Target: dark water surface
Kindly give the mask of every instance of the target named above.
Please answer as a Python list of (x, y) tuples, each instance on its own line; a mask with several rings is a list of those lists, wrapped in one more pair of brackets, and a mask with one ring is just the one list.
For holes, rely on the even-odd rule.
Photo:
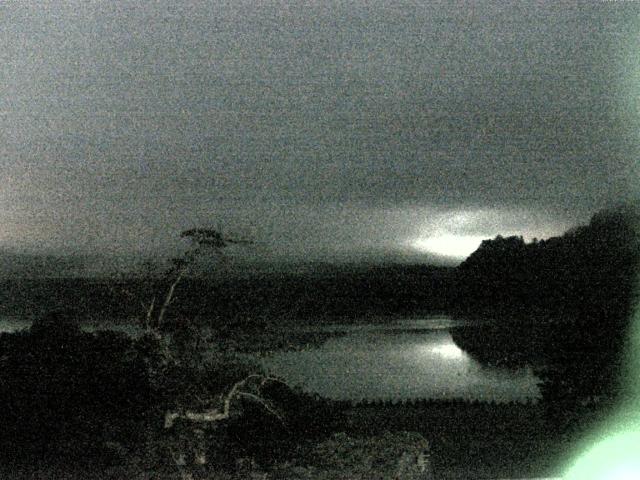
[(263, 363), (274, 373), (310, 392), (314, 392), (329, 398), (344, 400), (368, 400), (451, 399), (455, 398), (501, 402), (518, 401), (536, 401), (539, 397), (539, 380), (530, 369), (512, 370), (484, 367), (455, 345), (448, 330), (461, 324), (447, 317), (436, 317), (397, 321), (389, 325), (337, 325), (316, 327), (319, 332), (332, 328), (344, 335), (332, 338), (320, 346), (303, 351), (278, 352), (266, 358)]

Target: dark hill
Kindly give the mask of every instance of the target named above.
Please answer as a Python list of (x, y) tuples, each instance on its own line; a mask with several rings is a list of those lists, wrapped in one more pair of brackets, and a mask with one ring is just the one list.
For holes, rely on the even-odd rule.
[(482, 361), (489, 363), (545, 365), (544, 375), (552, 379), (548, 384), (555, 392), (547, 391), (547, 395), (571, 395), (586, 396), (613, 392), (619, 372), (635, 294), (635, 284), (639, 255), (638, 228), (638, 210), (626, 207), (595, 214), (588, 225), (573, 229), (562, 236), (539, 242), (525, 243), (521, 237), (500, 237), (486, 241), (456, 270), (456, 308), (460, 316), (491, 319), (487, 325), (456, 330), (452, 336), (458, 345)]

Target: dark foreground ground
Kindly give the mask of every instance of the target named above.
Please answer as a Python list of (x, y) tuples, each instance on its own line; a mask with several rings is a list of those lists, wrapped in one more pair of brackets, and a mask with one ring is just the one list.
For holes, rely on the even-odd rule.
[[(577, 407), (560, 403), (531, 405), (515, 404), (498, 405), (477, 403), (421, 401), (403, 404), (376, 403), (348, 407), (344, 404), (335, 404), (334, 408), (341, 412), (331, 418), (329, 428), (335, 432), (343, 432), (351, 438), (379, 439), (377, 447), (383, 450), (397, 448), (397, 445), (381, 445), (392, 432), (417, 432), (427, 439), (430, 446), (429, 459), (435, 479), (482, 479), (558, 477), (569, 452), (574, 451), (580, 440), (607, 411), (602, 407), (587, 406)], [(75, 465), (50, 463), (45, 466), (4, 466), (0, 468), (0, 478), (13, 479), (76, 479), (85, 478), (101, 480), (122, 479), (180, 479), (178, 471), (170, 468), (146, 468), (130, 458), (117, 465)], [(246, 473), (210, 470), (198, 478), (217, 479), (261, 478), (265, 480), (304, 478), (353, 478), (347, 475), (336, 477), (323, 473), (327, 460), (315, 457), (313, 447), (299, 449), (295, 461), (284, 462), (285, 467), (258, 468), (251, 476)], [(302, 469), (291, 468), (291, 465), (322, 465), (302, 476)]]
[(593, 407), (574, 408), (560, 403), (531, 405), (511, 404), (507, 405), (467, 404), (452, 402), (443, 402), (430, 405), (404, 405), (394, 408), (374, 406), (355, 409), (349, 412), (348, 428), (356, 435), (368, 435), (395, 429), (420, 431), (431, 443), (431, 452), (436, 478), (449, 479), (476, 478), (525, 478), (558, 476), (568, 453), (574, 450), (577, 442), (601, 416)]

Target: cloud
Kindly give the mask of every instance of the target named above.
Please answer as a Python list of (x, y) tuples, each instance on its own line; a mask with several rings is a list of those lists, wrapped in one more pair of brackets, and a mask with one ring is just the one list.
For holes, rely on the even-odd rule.
[(35, 245), (138, 248), (156, 237), (155, 244), (170, 244), (171, 232), (194, 224), (220, 221), (255, 230), (294, 251), (400, 243), (416, 234), (416, 213), (452, 215), (482, 209), (500, 214), (463, 227), (473, 234), (492, 231), (483, 221), (505, 230), (530, 224), (509, 220), (537, 212), (535, 231), (555, 230), (557, 225), (581, 221), (596, 209), (635, 194), (632, 178), (637, 147), (632, 90), (637, 73), (629, 67), (635, 31), (626, 6), (614, 2), (585, 6), (481, 2), (470, 4), (391, 2), (192, 2), (178, 5), (162, 1), (142, 7), (134, 2), (102, 3), (76, 2), (54, 9), (19, 1), (4, 6), (6, 93), (0, 101), (0, 166), (4, 177), (16, 180), (2, 189), (3, 242), (19, 242), (26, 232)]

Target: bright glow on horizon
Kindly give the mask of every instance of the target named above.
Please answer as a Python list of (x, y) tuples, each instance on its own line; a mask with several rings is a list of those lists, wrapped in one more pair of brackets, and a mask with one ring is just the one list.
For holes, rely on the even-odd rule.
[(405, 245), (414, 250), (423, 253), (427, 253), (454, 260), (461, 261), (477, 250), (483, 240), (494, 239), (498, 234), (504, 237), (515, 236), (522, 236), (525, 241), (530, 241), (534, 238), (542, 239), (561, 234), (572, 225), (566, 225), (558, 221), (525, 209), (476, 209), (472, 210), (449, 211), (429, 216), (418, 236), (407, 239)]
[(483, 236), (445, 234), (432, 237), (419, 239), (411, 242), (411, 247), (423, 252), (436, 254), (442, 256), (459, 259), (464, 259), (474, 252), (487, 237)]
[(432, 352), (436, 353), (442, 356), (442, 357), (455, 359), (464, 357), (464, 352), (458, 347), (452, 343), (441, 345), (431, 348)]

